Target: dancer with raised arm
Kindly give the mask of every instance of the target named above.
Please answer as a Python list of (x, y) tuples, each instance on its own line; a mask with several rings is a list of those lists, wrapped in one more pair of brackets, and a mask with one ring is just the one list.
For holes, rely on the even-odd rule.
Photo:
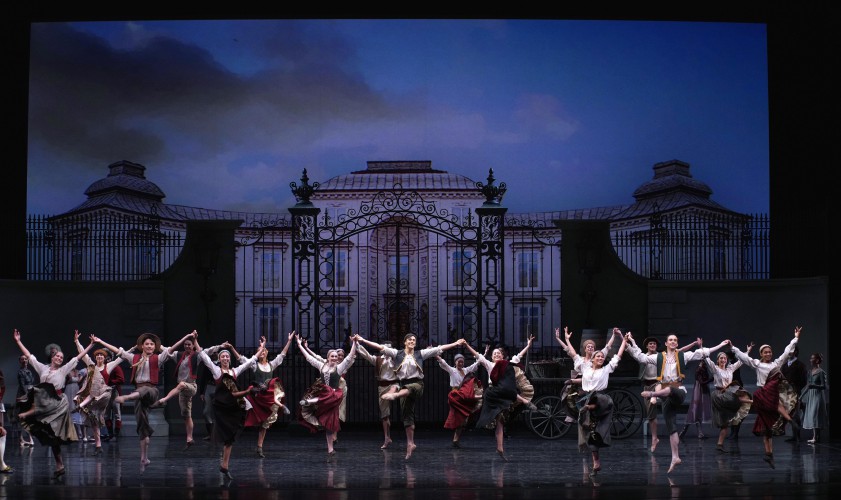
[(71, 421), (68, 402), (62, 393), (68, 373), (74, 369), (81, 359), (92, 347), (93, 343), (89, 344), (85, 350), (64, 364), (64, 355), (57, 345), (50, 358), (50, 364), (43, 364), (22, 344), (20, 331), (14, 329), (14, 339), (22, 353), (28, 358), (30, 364), (38, 375), (40, 383), (33, 387), (22, 410), (18, 415), (21, 425), (44, 445), (51, 448), (56, 466), (53, 477), (57, 479), (65, 475), (65, 467), (62, 456), (61, 445), (79, 440)]
[(729, 358), (727, 353), (723, 351), (717, 355), (715, 364), (708, 356), (703, 359), (713, 378), (714, 390), (711, 396), (712, 404), (713, 424), (720, 429), (716, 446), (717, 451), (724, 453), (723, 443), (730, 427), (735, 423), (740, 423), (741, 419), (737, 416), (742, 405), (752, 403), (748, 394), (742, 387), (740, 381), (734, 380), (733, 373), (741, 367), (742, 362), (729, 363)]
[(580, 409), (578, 423), (578, 440), (579, 450), (583, 452), (589, 450), (591, 453), (593, 464), (590, 475), (595, 475), (601, 470), (600, 455), (600, 449), (609, 446), (611, 442), (610, 428), (612, 421), (614, 402), (606, 392), (610, 374), (616, 369), (626, 348), (630, 332), (623, 336), (617, 327), (613, 329), (613, 334), (622, 336), (622, 341), (616, 355), (606, 364), (605, 354), (600, 351), (595, 353), (589, 362), (577, 354), (569, 341), (572, 333), (565, 328), (566, 343), (571, 351), (575, 369), (581, 373), (582, 396), (579, 401)]
[[(357, 355), (375, 366), (375, 375), (377, 380), (378, 394), (377, 398), (379, 406), (381, 423), (383, 431), (384, 439), (383, 443), (380, 448), (386, 450), (392, 442), (390, 431), (391, 422), (390, 420), (392, 400), (382, 399), (383, 394), (391, 392), (395, 392), (399, 389), (399, 385), (397, 377), (389, 359), (383, 354), (373, 355), (366, 350), (360, 343), (357, 347)], [(391, 342), (384, 342), (383, 345), (387, 347), (391, 347)]]
[[(561, 396), (567, 408), (567, 416), (564, 420), (568, 423), (576, 422), (572, 415), (578, 415), (577, 402), (580, 396), (581, 384), (580, 373), (574, 367), (571, 378), (565, 382), (563, 391)], [(594, 340), (590, 339), (586, 339), (581, 342), (581, 348), (584, 366), (591, 364), (593, 356), (596, 352), (596, 344)], [(569, 357), (572, 358), (571, 352), (575, 352), (570, 343), (560, 336), (560, 328), (555, 328), (555, 339), (561, 346)], [(614, 340), (616, 338), (615, 331), (611, 331), (605, 346), (600, 351), (606, 358)], [(564, 327), (565, 338), (569, 340), (569, 332), (568, 327)]]
[(352, 344), (350, 353), (342, 362), (338, 362), (338, 355), (335, 349), (328, 351), (326, 361), (320, 361), (310, 353), (309, 349), (303, 347), (301, 337), (297, 334), (295, 338), (302, 353), (310, 364), (319, 371), (319, 376), (314, 383), (305, 393), (299, 405), (298, 414), (298, 421), (314, 433), (323, 428), (325, 432), (327, 444), (327, 461), (336, 459), (334, 444), (335, 433), (340, 429), (339, 408), (343, 395), (343, 391), (339, 387), (340, 378), (350, 367), (354, 363), (358, 341), (358, 335), (351, 336)]
[[(268, 350), (264, 347), (258, 349), (256, 362), (251, 366), (253, 391), (245, 396), (251, 405), (246, 414), (245, 427), (258, 427), (257, 448), (256, 452), (258, 457), (265, 458), (263, 451), (263, 445), (268, 430), (277, 420), (279, 410), (288, 415), (290, 411), (285, 403), (285, 392), (281, 381), (279, 377), (274, 376), (274, 370), (283, 363), (295, 335), (294, 330), (288, 334), (287, 341), (280, 353), (272, 360), (268, 361)], [(266, 341), (265, 337), (261, 337), (261, 345), (264, 345)]]
[[(199, 359), (211, 373), (216, 385), (216, 391), (212, 402), (214, 409), (213, 441), (224, 446), (220, 462), (220, 472), (228, 479), (232, 479), (229, 469), (229, 463), (233, 444), (244, 427), (246, 412), (246, 404), (244, 396), (249, 393), (253, 386), (240, 390), (237, 385), (237, 378), (244, 371), (250, 369), (257, 358), (256, 352), (251, 358), (244, 358), (238, 354), (229, 342), (205, 349), (199, 352)], [(235, 368), (231, 368), (231, 359), (235, 354), (242, 363)], [(214, 364), (210, 357), (213, 353), (217, 353), (219, 365)], [(264, 348), (264, 339), (262, 339), (258, 351)]]
[(449, 413), (444, 425), (445, 429), (453, 430), (452, 446), (456, 449), (460, 447), (459, 441), (469, 417), (475, 412), (481, 408), (481, 401), (483, 390), (482, 383), (476, 376), (477, 369), (480, 365), (478, 360), (466, 367), (464, 355), (456, 354), (454, 358), (454, 366), (450, 366), (441, 356), (436, 356), (437, 363), (449, 376), (450, 391), (448, 397)]
[(423, 361), (431, 357), (438, 356), (445, 351), (457, 346), (467, 344), (463, 339), (437, 347), (431, 347), (421, 350), (416, 350), (417, 338), (415, 334), (409, 333), (404, 338), (404, 349), (400, 351), (365, 339), (357, 335), (358, 339), (364, 344), (383, 353), (391, 362), (401, 388), (395, 392), (388, 392), (382, 395), (380, 399), (389, 400), (400, 399), (401, 411), (407, 440), (405, 460), (410, 459), (416, 447), (414, 439), (415, 427), (415, 417), (414, 408), (417, 401), (423, 393), (424, 385)]
[[(101, 434), (101, 429), (104, 424), (104, 415), (111, 403), (113, 388), (106, 383), (115, 366), (121, 363), (122, 359), (118, 358), (106, 363), (107, 351), (101, 348), (94, 351), (93, 355), (94, 361), (85, 351), (80, 342), (80, 333), (76, 329), (74, 337), (74, 342), (79, 353), (84, 355), (82, 359), (87, 366), (87, 380), (84, 388), (79, 394), (82, 398), (78, 406), (88, 425), (92, 429), (95, 445), (94, 456), (102, 455)], [(94, 343), (95, 336), (91, 336), (91, 344)]]
[[(345, 377), (342, 375), (339, 379), (338, 389), (342, 391), (342, 399), (339, 408), (338, 418), (339, 418), (340, 425), (345, 422), (347, 407), (347, 385)], [(311, 350), (308, 346), (306, 339), (304, 339), (302, 343), (302, 347), (310, 355), (320, 363), (324, 363), (328, 361)], [(337, 355), (337, 361), (340, 365), (344, 361), (346, 354), (343, 348), (336, 348), (335, 351)], [(338, 430), (333, 435), (334, 447), (338, 439)]]
[[(195, 428), (192, 416), (192, 407), (193, 399), (197, 392), (197, 380), (199, 361), (198, 354), (201, 350), (198, 340), (198, 332), (194, 330), (182, 338), (172, 346), (168, 348), (169, 355), (177, 358), (175, 370), (177, 384), (167, 395), (156, 402), (152, 407), (160, 407), (165, 405), (167, 401), (177, 395), (180, 411), (185, 424), (186, 443), (182, 451), (187, 451), (194, 443), (193, 433)], [(180, 354), (176, 354), (177, 349), (183, 345), (183, 350)]]
[[(662, 352), (655, 354), (643, 354), (633, 341), (633, 335), (628, 336), (629, 345), (628, 350), (632, 357), (640, 364), (652, 364), (658, 367), (657, 379), (661, 388), (654, 391), (642, 391), (642, 398), (659, 398), (663, 416), (669, 438), (671, 451), (671, 462), (668, 470), (670, 474), (681, 462), (679, 451), (680, 440), (676, 423), (676, 414), (685, 399), (687, 392), (684, 382), (688, 363), (701, 360), (705, 357), (709, 357), (710, 352), (715, 351), (730, 343), (726, 340), (712, 348), (700, 348), (694, 351), (681, 352), (678, 348), (678, 340), (676, 334), (669, 333), (665, 342), (665, 348)], [(653, 453), (656, 446), (655, 438), (652, 438), (652, 445), (651, 452)], [(697, 339), (695, 343), (701, 345), (701, 340)]]
[(159, 384), (161, 368), (166, 361), (172, 357), (168, 348), (162, 347), (160, 339), (157, 335), (150, 333), (139, 334), (136, 344), (127, 351), (106, 342), (96, 335), (92, 338), (123, 359), (129, 361), (132, 368), (130, 381), (135, 385), (135, 390), (129, 394), (116, 397), (115, 401), (120, 404), (129, 401), (134, 401), (134, 410), (136, 422), (136, 430), (140, 443), (140, 460), (141, 468), (145, 468), (151, 461), (148, 457), (148, 449), (150, 442), (150, 438), (154, 432), (149, 420), (149, 411), (159, 399), (158, 383)]
[(781, 365), (786, 362), (791, 351), (796, 347), (803, 327), (796, 326), (794, 330), (794, 337), (789, 343), (780, 357), (773, 359), (773, 353), (770, 345), (765, 344), (759, 348), (760, 359), (751, 358), (734, 346), (733, 349), (738, 360), (742, 361), (744, 366), (754, 369), (756, 376), (756, 383), (757, 389), (754, 393), (752, 407), (757, 416), (753, 429), (753, 433), (758, 436), (762, 436), (765, 455), (764, 460), (771, 468), (775, 468), (772, 437), (776, 434), (782, 436), (785, 432), (784, 425), (779, 425), (778, 421), (782, 416), (783, 422), (791, 420), (788, 410), (783, 404), (780, 398), (780, 387), (783, 383), (784, 378), (780, 369)]

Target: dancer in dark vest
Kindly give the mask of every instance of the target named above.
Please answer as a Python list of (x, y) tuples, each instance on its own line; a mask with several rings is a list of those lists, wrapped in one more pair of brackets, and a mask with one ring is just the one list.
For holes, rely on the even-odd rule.
[[(113, 388), (107, 384), (111, 371), (123, 361), (119, 358), (106, 363), (107, 353), (106, 349), (96, 349), (92, 358), (86, 354), (82, 358), (88, 368), (85, 386), (78, 394), (78, 408), (93, 431), (95, 445), (94, 456), (102, 455), (101, 434), (101, 429), (104, 424), (104, 415), (110, 404), (113, 392)], [(79, 340), (80, 333), (76, 330), (74, 340), (78, 352), (83, 354), (84, 350)]]
[[(272, 360), (268, 361), (268, 350), (264, 347), (258, 350), (256, 361), (251, 367), (253, 391), (245, 396), (251, 406), (247, 411), (245, 427), (258, 427), (257, 448), (257, 456), (264, 459), (263, 446), (268, 429), (277, 421), (279, 410), (288, 415), (290, 411), (285, 403), (285, 392), (280, 378), (274, 375), (274, 370), (282, 364), (288, 352), (290, 346), (295, 336), (295, 331), (288, 333), (288, 340), (280, 353)], [(261, 336), (261, 344), (265, 344), (266, 338)]]
[(172, 358), (169, 349), (161, 346), (160, 338), (156, 335), (151, 333), (143, 333), (138, 337), (136, 345), (127, 351), (112, 345), (95, 336), (94, 339), (121, 358), (131, 363), (131, 381), (135, 386), (135, 390), (129, 394), (116, 397), (115, 401), (120, 404), (130, 401), (134, 401), (134, 409), (136, 421), (136, 429), (140, 442), (140, 460), (141, 468), (145, 468), (151, 461), (148, 457), (148, 447), (154, 430), (149, 421), (149, 411), (159, 398), (158, 386), (160, 381), (161, 368), (164, 362)]
[[(170, 355), (178, 359), (175, 367), (177, 384), (165, 397), (158, 400), (152, 407), (160, 407), (165, 405), (167, 401), (177, 395), (182, 418), (185, 424), (186, 443), (183, 450), (188, 450), (194, 443), (193, 435), (194, 427), (192, 416), (192, 405), (193, 399), (197, 392), (198, 354), (201, 350), (198, 340), (198, 332), (194, 330), (167, 349)], [(176, 353), (177, 349), (183, 345), (182, 353)]]
[(423, 361), (431, 357), (439, 356), (445, 351), (457, 346), (467, 344), (463, 338), (451, 343), (436, 347), (431, 347), (416, 351), (417, 335), (409, 333), (404, 338), (404, 349), (400, 351), (356, 336), (361, 342), (382, 353), (389, 358), (399, 381), (400, 389), (395, 392), (388, 392), (382, 395), (381, 399), (391, 401), (399, 398), (407, 442), (405, 460), (410, 459), (416, 447), (414, 439), (415, 423), (415, 417), (414, 408), (417, 401), (423, 393), (424, 383)]

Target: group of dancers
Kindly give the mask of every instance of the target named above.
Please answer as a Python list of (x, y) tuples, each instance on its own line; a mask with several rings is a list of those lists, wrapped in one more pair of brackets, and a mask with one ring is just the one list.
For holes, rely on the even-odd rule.
[[(67, 362), (59, 347), (51, 354), (49, 364), (43, 364), (22, 344), (20, 331), (14, 330), (14, 340), (37, 374), (40, 382), (29, 389), (29, 396), (19, 410), (21, 426), (52, 450), (55, 461), (55, 479), (65, 474), (60, 445), (79, 440), (70, 419), (72, 409), (62, 393), (68, 374), (82, 361), (88, 368), (87, 381), (73, 403), (94, 430), (95, 456), (102, 453), (99, 433), (114, 387), (108, 384), (109, 373), (123, 361), (130, 363), (132, 392), (115, 397), (118, 403), (133, 402), (140, 447), (140, 467), (148, 466), (150, 438), (154, 431), (149, 419), (149, 411), (176, 397), (185, 422), (187, 451), (193, 444), (192, 398), (198, 393), (197, 380), (200, 363), (208, 370), (214, 382), (212, 439), (223, 447), (219, 472), (230, 479), (229, 464), (232, 447), (244, 427), (258, 428), (257, 455), (262, 457), (265, 434), (281, 413), (290, 414), (281, 380), (273, 374), (288, 354), (292, 342), (319, 374), (297, 404), (295, 419), (312, 432), (325, 431), (328, 462), (337, 459), (334, 444), (345, 416), (347, 385), (343, 377), (359, 355), (375, 366), (384, 450), (392, 444), (390, 414), (392, 401), (399, 400), (406, 439), (405, 460), (409, 460), (415, 450), (415, 409), (424, 388), (424, 361), (432, 357), (449, 376), (449, 413), (443, 427), (453, 430), (452, 446), (458, 448), (465, 428), (494, 429), (497, 454), (505, 461), (504, 427), (522, 407), (538, 411), (531, 402), (534, 392), (521, 362), (534, 341), (531, 335), (522, 351), (510, 358), (502, 345), (479, 354), (464, 338), (444, 345), (417, 349), (417, 336), (406, 334), (402, 350), (355, 335), (349, 336), (350, 350), (332, 349), (323, 358), (309, 349), (306, 340), (292, 331), (280, 353), (270, 361), (264, 337), (252, 357), (243, 356), (228, 342), (203, 349), (194, 330), (167, 348), (155, 334), (143, 332), (129, 349), (115, 346), (92, 334), (84, 347), (78, 330), (73, 336), (78, 354)], [(711, 348), (702, 347), (701, 339), (679, 349), (677, 335), (669, 334), (661, 351), (655, 338), (644, 339), (645, 353), (637, 346), (631, 333), (614, 328), (603, 350), (596, 350), (594, 340), (584, 340), (580, 355), (570, 341), (572, 333), (566, 326), (563, 335), (555, 328), (555, 339), (573, 360), (576, 374), (564, 390), (571, 418), (577, 421), (579, 450), (591, 453), (593, 476), (601, 470), (600, 451), (610, 444), (613, 402), (605, 390), (625, 351), (642, 366), (646, 387), (642, 393), (652, 436), (650, 450), (653, 454), (659, 442), (656, 425), (658, 413), (663, 416), (671, 448), (670, 472), (681, 463), (676, 413), (686, 397), (685, 378), (689, 362), (706, 362), (714, 378), (713, 419), (720, 431), (717, 449), (721, 452), (728, 428), (739, 424), (750, 410), (757, 414), (753, 432), (763, 438), (766, 462), (773, 465), (772, 436), (783, 434), (786, 423), (792, 422), (791, 389), (779, 369), (800, 339), (801, 327), (795, 328), (794, 335), (781, 357), (773, 360), (770, 345), (760, 346), (760, 359), (749, 358), (750, 345), (745, 353), (726, 340)], [(756, 370), (757, 390), (751, 395), (733, 381), (732, 373), (742, 365)], [(818, 365), (803, 398), (819, 405), (827, 382)], [(159, 391), (161, 369), (168, 360), (175, 360), (176, 386), (161, 398)], [(441, 357), (445, 351), (463, 346), (476, 360), (467, 366), (463, 354), (455, 354), (452, 367)], [(713, 363), (711, 353), (729, 346), (739, 361), (731, 364), (723, 350)], [(621, 340), (617, 353), (607, 360), (609, 349), (617, 338)], [(246, 388), (238, 379), (248, 369), (252, 374)], [(115, 360), (107, 362), (107, 350), (115, 354)]]

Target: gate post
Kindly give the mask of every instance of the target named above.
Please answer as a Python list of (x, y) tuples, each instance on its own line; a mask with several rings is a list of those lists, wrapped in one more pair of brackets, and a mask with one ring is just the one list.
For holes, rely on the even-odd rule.
[(306, 339), (316, 332), (318, 298), (317, 273), (317, 219), (320, 209), (311, 204), (310, 197), (319, 186), (318, 182), (310, 185), (306, 170), (304, 168), (300, 187), (294, 182), (289, 184), (298, 203), (289, 209), (292, 219), (292, 297), (292, 328)]
[(501, 206), (502, 197), (507, 189), (506, 184), (502, 183), (498, 186), (494, 186), (493, 169), (489, 169), (488, 184), (477, 182), (476, 186), (487, 199), (481, 207), (476, 208), (479, 226), (477, 239), (478, 273), (476, 303), (476, 310), (480, 312), (478, 320), (478, 330), (490, 343), (505, 344), (504, 320), (505, 308), (504, 300), (505, 280), (504, 237), (504, 218), (507, 208)]

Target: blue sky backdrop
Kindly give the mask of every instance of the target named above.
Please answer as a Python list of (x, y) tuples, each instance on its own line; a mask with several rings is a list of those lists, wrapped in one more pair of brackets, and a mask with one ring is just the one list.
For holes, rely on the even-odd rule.
[(513, 212), (560, 210), (633, 203), (632, 191), (653, 176), (652, 165), (675, 158), (690, 163), (693, 176), (712, 187), (714, 200), (741, 213), (769, 212), (769, 136), (766, 31), (765, 24), (653, 21), (483, 20), (263, 20), (255, 21), (193, 21), (38, 23), (32, 25), (27, 210), (31, 213), (59, 213), (82, 203), (86, 187), (107, 173), (106, 165), (122, 159), (145, 164), (147, 177), (167, 194), (165, 202), (218, 209), (283, 212), (295, 202), (288, 187), (307, 168), (312, 182), (364, 168), (368, 160), (431, 160), (433, 167), (484, 181), (490, 167), (509, 188), (503, 203)]

